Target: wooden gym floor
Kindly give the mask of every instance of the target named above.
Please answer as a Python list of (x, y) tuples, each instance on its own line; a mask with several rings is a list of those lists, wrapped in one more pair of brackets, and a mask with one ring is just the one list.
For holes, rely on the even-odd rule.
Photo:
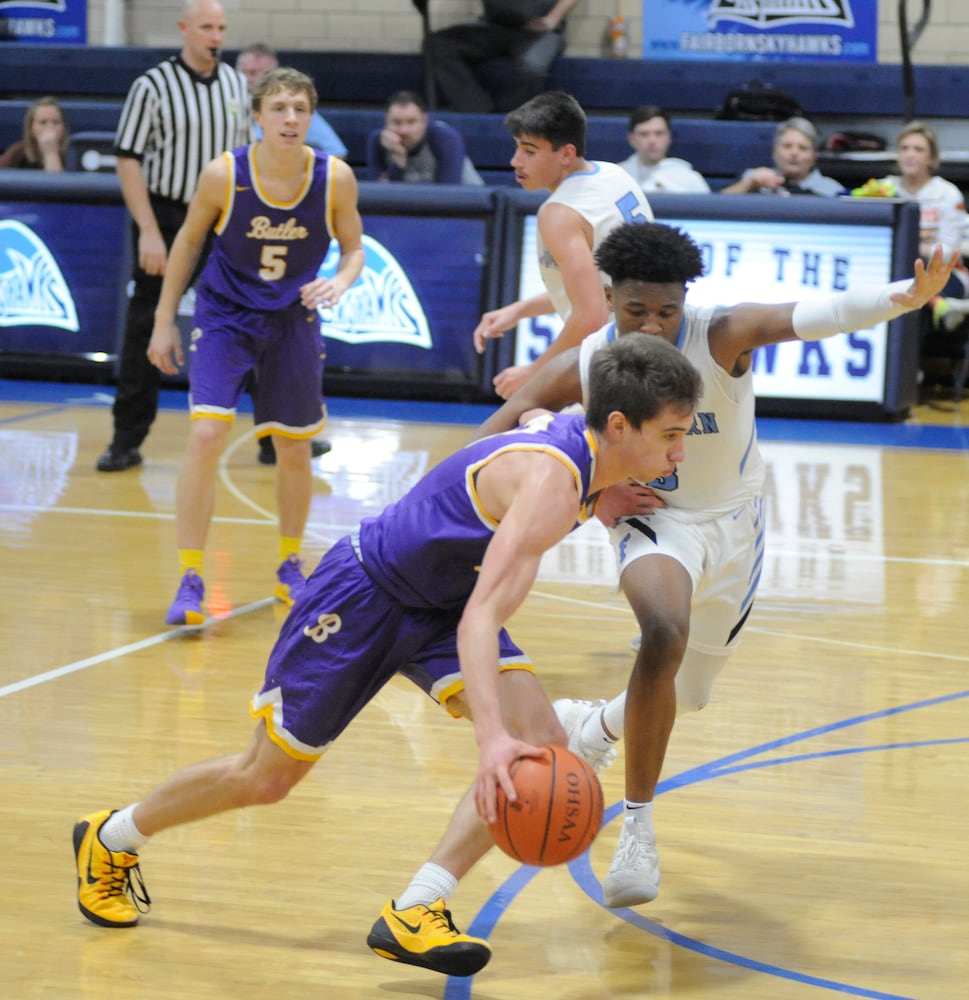
[[(364, 942), (384, 899), (399, 893), (435, 843), (477, 764), (471, 726), (453, 720), (405, 682), (389, 684), (287, 802), (230, 814), (160, 835), (142, 852), (142, 869), (155, 906), (135, 930), (103, 930), (77, 912), (70, 834), (76, 816), (132, 801), (180, 766), (240, 748), (252, 734), (247, 708), (282, 617), (269, 598), (276, 559), (273, 470), (257, 464), (249, 417), (239, 416), (224, 463), (205, 576), (219, 620), (190, 638), (162, 624), (176, 581), (173, 519), (174, 485), (186, 428), (184, 409), (164, 409), (146, 445), (143, 468), (109, 476), (92, 468), (108, 437), (110, 399), (93, 387), (0, 382), (0, 857), (0, 995), (10, 999), (335, 998), (520, 1000), (654, 997), (800, 1000), (828, 995), (944, 1000), (963, 996), (969, 977), (969, 866), (966, 862), (969, 756), (969, 403), (945, 413), (922, 408), (902, 426), (761, 421), (770, 474), (768, 561), (744, 645), (718, 683), (709, 708), (676, 724), (656, 811), (663, 876), (660, 898), (650, 906), (613, 913), (600, 905), (600, 884), (614, 848), (624, 760), (602, 774), (608, 809), (606, 828), (587, 856), (569, 868), (535, 871), (492, 851), (449, 900), (459, 926), (490, 937), (495, 956), (478, 977), (454, 981), (376, 958)], [(535, 659), (550, 696), (609, 697), (622, 688), (632, 663), (633, 616), (617, 593), (602, 529), (591, 525), (552, 552), (512, 632)], [(363, 516), (391, 501), (465, 437), (482, 408), (331, 400), (333, 452), (315, 463), (316, 489), (305, 553), (312, 561)]]

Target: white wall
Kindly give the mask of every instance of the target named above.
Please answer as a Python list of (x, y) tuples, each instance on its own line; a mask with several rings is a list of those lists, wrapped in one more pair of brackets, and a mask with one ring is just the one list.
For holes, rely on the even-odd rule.
[[(228, 16), (230, 49), (261, 40), (281, 49), (311, 50), (419, 52), (421, 33), (420, 17), (409, 0), (222, 0)], [(601, 56), (609, 18), (614, 13), (623, 13), (629, 26), (630, 52), (640, 51), (642, 36), (642, 5), (640, 0), (580, 0), (569, 20), (569, 56)], [(931, 22), (915, 50), (914, 61), (919, 64), (965, 63), (969, 58), (969, 4), (964, 0), (933, 0)], [(181, 0), (124, 0), (126, 42), (130, 45), (176, 47), (179, 41), (176, 25), (182, 6)], [(880, 23), (879, 61), (899, 62), (898, 0), (878, 0)], [(430, 0), (432, 27), (441, 27), (475, 15), (480, 8), (477, 0)], [(104, 14), (106, 0), (89, 0), (89, 42), (102, 45), (105, 37)], [(907, 0), (908, 17), (914, 21), (923, 8), (920, 0)], [(858, 6), (872, 0), (850, 0)]]

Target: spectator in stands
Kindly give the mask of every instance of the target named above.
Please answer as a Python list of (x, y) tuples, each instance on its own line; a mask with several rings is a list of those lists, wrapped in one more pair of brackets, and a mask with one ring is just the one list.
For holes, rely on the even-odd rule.
[(35, 169), (51, 172), (61, 172), (65, 170), (70, 131), (64, 112), (58, 100), (50, 95), (34, 100), (25, 112), (22, 139), (12, 144), (0, 157), (0, 168)]
[(637, 182), (644, 192), (660, 191), (686, 193), (707, 193), (711, 190), (706, 180), (685, 160), (666, 156), (672, 140), (670, 117), (666, 110), (657, 106), (648, 105), (638, 107), (631, 112), (627, 133), (628, 142), (635, 152), (627, 159), (619, 163)]
[(226, 14), (219, 0), (186, 0), (178, 26), (184, 40), (181, 51), (138, 77), (128, 92), (116, 135), (117, 171), (123, 197), (134, 222), (136, 257), (133, 272), (133, 293), (128, 305), (113, 414), (113, 439), (95, 465), (100, 472), (117, 472), (142, 464), (139, 449), (157, 415), (160, 373), (146, 355), (171, 244), (184, 220), (202, 168), (220, 153), (246, 144), (250, 135), (246, 81), (235, 69), (219, 61), (226, 30)]
[(836, 196), (845, 192), (843, 186), (837, 181), (820, 173), (816, 165), (817, 152), (820, 146), (820, 136), (814, 124), (802, 117), (794, 117), (777, 124), (773, 148), (774, 167), (763, 166), (746, 170), (738, 180), (722, 189), (723, 194), (763, 193), (785, 195), (797, 194), (802, 195)]
[[(919, 121), (910, 121), (900, 132), (895, 143), (899, 173), (867, 184), (852, 192), (856, 194), (877, 194), (917, 202), (920, 210), (920, 255), (928, 261), (936, 244), (941, 244), (946, 255), (961, 249), (966, 230), (967, 217), (962, 192), (956, 185), (937, 175), (941, 157), (937, 134), (931, 126)], [(932, 303), (934, 324), (953, 329), (969, 316), (969, 273), (963, 265), (954, 269), (940, 296)]]
[[(429, 34), (425, 41), (425, 53), (433, 80), (444, 101), (459, 112), (509, 112), (542, 91), (552, 65), (565, 49), (565, 18), (578, 0), (483, 0), (483, 16), (473, 21), (463, 22)], [(481, 63), (504, 57), (510, 59), (512, 65), (509, 79), (498, 94), (492, 94), (482, 81), (478, 72)]]
[[(250, 94), (257, 83), (267, 71), (278, 67), (278, 58), (274, 49), (263, 43), (253, 43), (240, 51), (235, 64), (236, 68), (246, 79)], [(347, 148), (333, 128), (317, 109), (314, 114), (305, 140), (306, 144), (334, 156), (345, 158), (347, 154)], [(261, 139), (261, 129), (253, 124), (252, 135), (253, 140)]]
[(460, 133), (447, 123), (429, 117), (423, 99), (412, 91), (399, 91), (390, 98), (386, 107), (384, 128), (373, 130), (368, 137), (366, 153), (368, 180), (397, 182), (423, 182), (482, 185), (483, 181), (466, 154), (464, 140)]

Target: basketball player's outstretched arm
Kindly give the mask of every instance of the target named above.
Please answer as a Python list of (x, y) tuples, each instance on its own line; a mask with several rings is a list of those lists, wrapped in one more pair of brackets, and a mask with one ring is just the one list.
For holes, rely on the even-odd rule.
[(711, 352), (721, 368), (738, 376), (749, 368), (754, 348), (799, 339), (811, 341), (865, 329), (923, 306), (944, 287), (959, 258), (958, 252), (947, 256), (938, 244), (926, 265), (920, 258), (915, 261), (913, 277), (888, 284), (862, 287), (788, 303), (772, 304), (741, 303), (718, 311), (711, 324), (709, 338)]

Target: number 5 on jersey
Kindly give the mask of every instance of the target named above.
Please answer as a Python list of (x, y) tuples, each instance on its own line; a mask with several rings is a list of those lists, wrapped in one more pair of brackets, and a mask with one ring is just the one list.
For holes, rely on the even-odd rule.
[(288, 245), (264, 245), (261, 253), (259, 275), (264, 281), (277, 281), (284, 277), (286, 270), (286, 256), (288, 252)]

